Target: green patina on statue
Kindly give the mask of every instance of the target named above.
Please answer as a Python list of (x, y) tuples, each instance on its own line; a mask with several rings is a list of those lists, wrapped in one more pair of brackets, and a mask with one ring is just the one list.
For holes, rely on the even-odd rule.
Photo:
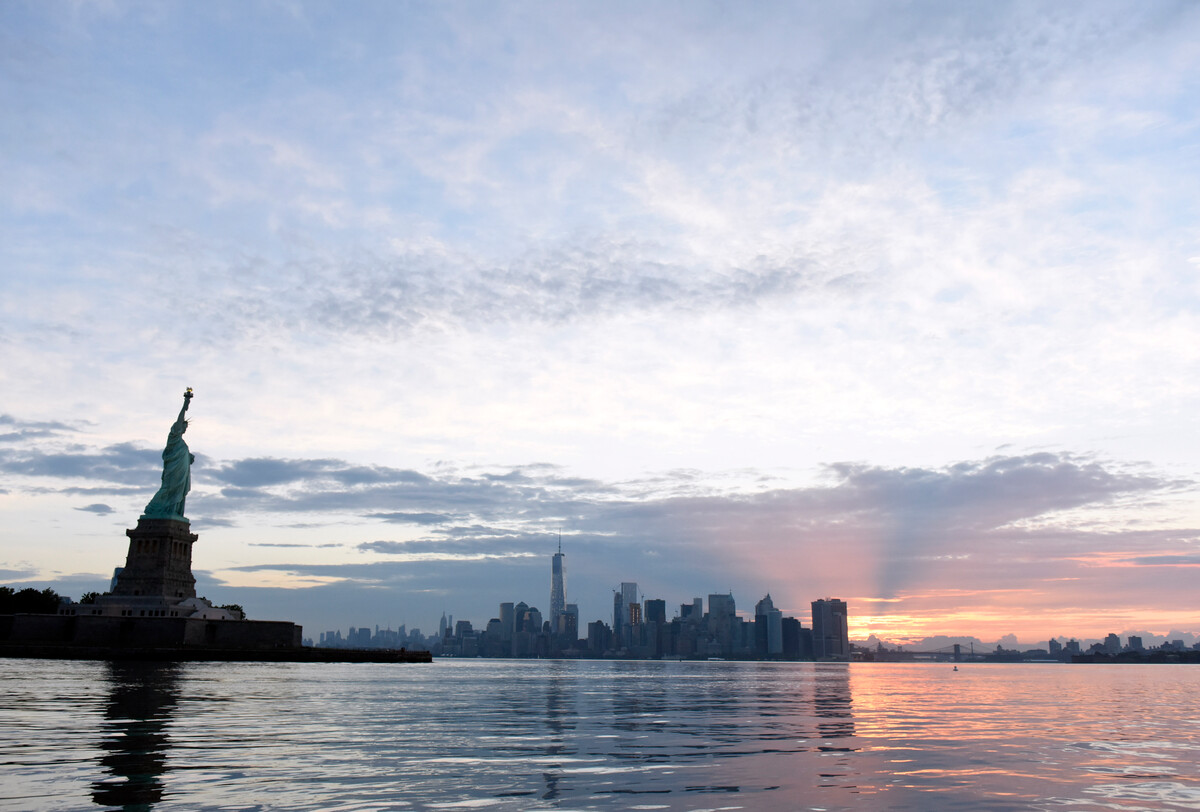
[(193, 393), (190, 386), (184, 394), (184, 403), (175, 422), (170, 430), (166, 446), (162, 454), (164, 464), (160, 488), (147, 505), (141, 518), (154, 519), (170, 519), (187, 521), (184, 515), (186, 496), (190, 489), (190, 467), (195, 460), (182, 436), (188, 427), (185, 417)]

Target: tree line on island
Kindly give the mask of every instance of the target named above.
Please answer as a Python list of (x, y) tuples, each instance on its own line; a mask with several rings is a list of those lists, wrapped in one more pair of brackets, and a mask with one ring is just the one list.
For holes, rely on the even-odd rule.
[[(61, 596), (51, 588), (39, 589), (28, 587), (18, 590), (8, 586), (0, 586), (0, 615), (23, 614), (57, 614), (61, 603), (71, 603), (70, 597)], [(100, 593), (92, 591), (83, 594), (78, 603), (85, 605), (94, 604), (97, 598), (106, 593)], [(245, 616), (243, 609), (239, 604), (228, 604), (216, 608), (225, 609)]]

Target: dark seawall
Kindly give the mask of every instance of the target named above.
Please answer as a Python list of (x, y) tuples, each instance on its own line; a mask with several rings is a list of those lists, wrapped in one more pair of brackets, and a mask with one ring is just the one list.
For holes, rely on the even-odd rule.
[(0, 644), (0, 657), (45, 659), (167, 662), (287, 662), (312, 663), (432, 663), (432, 654), (427, 651), (344, 649), (329, 649), (306, 647), (278, 649), (238, 649), (82, 646), (43, 644)]

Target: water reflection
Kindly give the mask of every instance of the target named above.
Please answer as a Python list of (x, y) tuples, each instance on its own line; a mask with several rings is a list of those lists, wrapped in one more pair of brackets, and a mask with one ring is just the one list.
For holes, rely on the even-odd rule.
[(166, 732), (179, 696), (179, 667), (171, 664), (151, 663), (108, 663), (106, 676), (109, 692), (102, 728), (105, 734), (99, 745), (103, 755), (98, 759), (108, 777), (92, 782), (93, 802), (101, 807), (122, 809), (128, 812), (146, 812), (163, 798), (163, 776), (167, 769), (167, 753), (170, 742)]
[(813, 709), (817, 722), (817, 728), (822, 738), (830, 739), (850, 737), (855, 735), (850, 683), (850, 672), (847, 666), (833, 665), (831, 666), (818, 666), (813, 695)]
[(1166, 666), (974, 666), (955, 672), (945, 666), (900, 664), (552, 662), (447, 661), (425, 667), (190, 664), (180, 668), (34, 662), (7, 669), (0, 659), (0, 809), (77, 809), (94, 803), (111, 810), (262, 809), (264, 796), (276, 812), (446, 809), (515, 812), (536, 809), (620, 810), (803, 809), (1019, 810), (1030, 809), (1200, 809), (1200, 725), (1194, 713), (1200, 670)]
[[(572, 701), (576, 688), (572, 676), (573, 672), (566, 663), (555, 662), (550, 665), (545, 700), (545, 722), (550, 735), (546, 748), (546, 755), (560, 760), (566, 753), (564, 738), (573, 732), (575, 725), (570, 721), (574, 718), (575, 712)], [(560, 796), (559, 782), (562, 776), (562, 763), (551, 762), (542, 774), (546, 789), (540, 797), (544, 800), (554, 800)]]

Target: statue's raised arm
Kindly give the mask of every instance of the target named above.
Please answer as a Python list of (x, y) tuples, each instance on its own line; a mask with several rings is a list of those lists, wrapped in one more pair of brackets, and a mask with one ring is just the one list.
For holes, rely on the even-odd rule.
[(158, 491), (146, 506), (142, 518), (186, 520), (184, 513), (186, 496), (190, 489), (190, 466), (195, 460), (182, 436), (187, 428), (186, 414), (194, 391), (189, 387), (184, 394), (184, 403), (175, 422), (170, 429), (166, 445), (162, 453), (163, 465), (162, 482)]
[(184, 397), (184, 401), (175, 423), (172, 428), (172, 432), (178, 429), (181, 434), (186, 428), (185, 416), (193, 396), (193, 391), (190, 386), (185, 390)]

